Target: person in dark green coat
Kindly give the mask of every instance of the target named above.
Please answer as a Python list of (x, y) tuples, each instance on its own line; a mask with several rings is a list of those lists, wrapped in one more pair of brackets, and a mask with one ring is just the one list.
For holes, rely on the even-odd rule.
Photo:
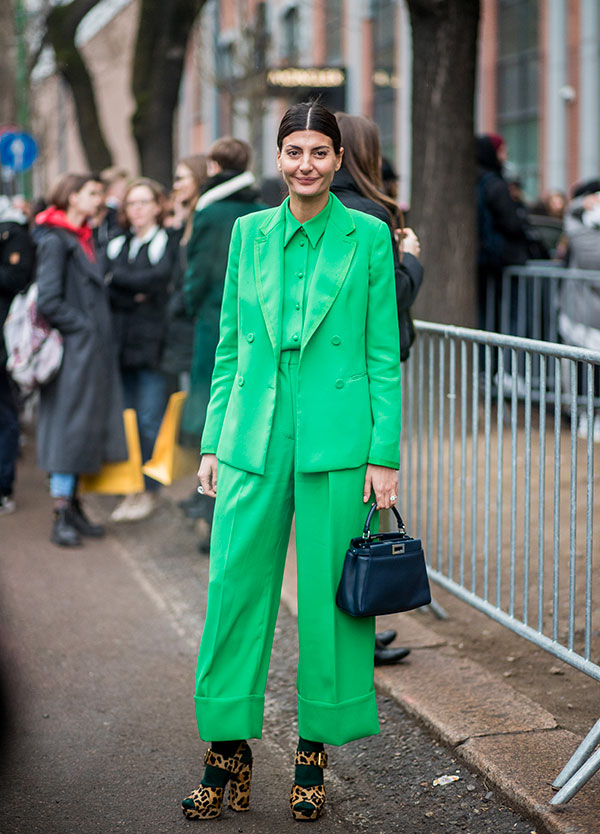
[(219, 321), (231, 234), (235, 220), (239, 217), (266, 207), (258, 202), (254, 176), (247, 170), (250, 160), (251, 150), (248, 144), (239, 140), (225, 137), (216, 141), (209, 152), (209, 170), (212, 174), (196, 206), (192, 232), (187, 251), (187, 267), (184, 280), (184, 298), (188, 315), (195, 320), (194, 351), (190, 385), (182, 422), (183, 432), (188, 444), (199, 446), (210, 394), (210, 386), (219, 334)]
[[(215, 141), (209, 152), (208, 161), (210, 176), (195, 208), (192, 232), (187, 248), (187, 263), (183, 291), (187, 313), (195, 322), (194, 346), (189, 388), (182, 419), (181, 440), (185, 445), (199, 449), (210, 394), (210, 387), (219, 335), (219, 321), (231, 234), (236, 218), (267, 207), (259, 202), (253, 174), (248, 169), (251, 159), (251, 147), (245, 142), (228, 136)], [(213, 502), (196, 493), (181, 504), (187, 517), (206, 519), (210, 523), (212, 516)]]

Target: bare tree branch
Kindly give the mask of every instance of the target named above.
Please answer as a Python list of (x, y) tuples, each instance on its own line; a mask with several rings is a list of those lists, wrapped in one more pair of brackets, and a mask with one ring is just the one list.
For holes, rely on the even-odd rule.
[(100, 170), (112, 163), (112, 157), (104, 136), (100, 123), (94, 90), (89, 72), (81, 54), (75, 43), (75, 34), (78, 26), (88, 12), (97, 4), (99, 0), (75, 0), (67, 5), (52, 7), (47, 20), (47, 37), (54, 49), (58, 70), (68, 83), (72, 91), (76, 110), (79, 131), (83, 147), (91, 170)]

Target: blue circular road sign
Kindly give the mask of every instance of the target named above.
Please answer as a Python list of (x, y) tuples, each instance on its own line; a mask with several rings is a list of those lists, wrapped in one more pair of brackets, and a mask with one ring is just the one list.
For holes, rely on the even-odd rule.
[(38, 149), (35, 141), (32, 136), (24, 132), (6, 132), (0, 139), (0, 161), (3, 166), (17, 172), (26, 170), (32, 166), (38, 154)]

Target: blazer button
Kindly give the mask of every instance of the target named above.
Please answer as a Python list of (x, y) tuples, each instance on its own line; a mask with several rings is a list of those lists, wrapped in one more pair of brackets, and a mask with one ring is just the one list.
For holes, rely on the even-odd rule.
[(244, 384), (244, 380), (243, 376), (239, 376), (238, 379), (238, 386), (242, 387)]
[(331, 338), (331, 343), (336, 346), (341, 344), (341, 340), (339, 336), (335, 335)]
[(344, 386), (344, 381), (341, 379), (337, 379), (335, 385), (336, 388), (338, 389), (342, 389)]
[(250, 332), (247, 336), (247, 340), (250, 344), (251, 343), (253, 342), (255, 338), (255, 334), (251, 333)]

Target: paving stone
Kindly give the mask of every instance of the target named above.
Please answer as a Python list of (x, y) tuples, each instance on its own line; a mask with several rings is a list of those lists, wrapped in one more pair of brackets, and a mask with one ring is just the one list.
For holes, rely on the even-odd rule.
[(469, 738), (502, 732), (511, 733), (557, 727), (553, 716), (537, 704), (488, 672), (478, 665), (447, 647), (412, 653), (409, 659), (398, 666), (378, 667), (375, 677), (378, 688), (400, 701), (407, 710), (417, 716), (448, 744), (457, 745)]
[(579, 744), (580, 738), (565, 730), (556, 729), (548, 731), (537, 731), (513, 735), (500, 735), (470, 739), (458, 749), (469, 764), (475, 767), (508, 798), (513, 806), (542, 823), (550, 834), (595, 834), (600, 831), (600, 779), (595, 775), (566, 805), (550, 807), (549, 803), (554, 794), (551, 784)]

